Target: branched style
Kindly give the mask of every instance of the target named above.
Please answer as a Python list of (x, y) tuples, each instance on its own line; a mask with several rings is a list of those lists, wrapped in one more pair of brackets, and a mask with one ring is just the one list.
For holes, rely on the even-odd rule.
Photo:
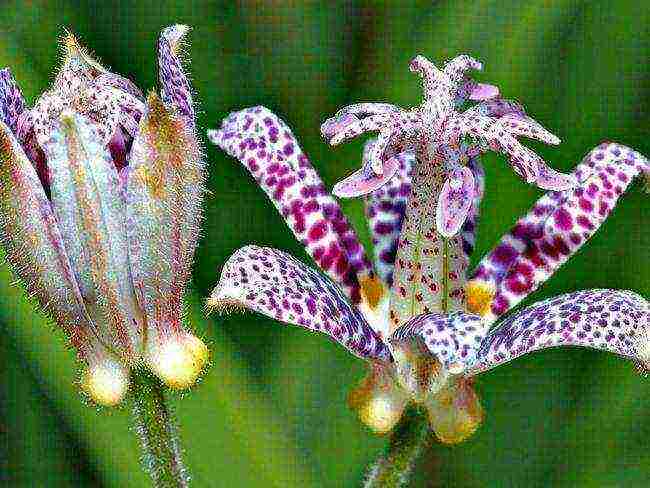
[(7, 259), (25, 288), (64, 331), (87, 366), (82, 386), (97, 403), (108, 405), (119, 403), (128, 389), (129, 369), (145, 365), (171, 387), (184, 388), (193, 384), (208, 358), (205, 344), (183, 327), (183, 299), (199, 234), (205, 173), (200, 144), (195, 130), (192, 95), (178, 52), (188, 27), (177, 25), (163, 30), (158, 46), (161, 94), (152, 91), (146, 98), (132, 82), (103, 68), (69, 33), (63, 37), (64, 60), (51, 88), (40, 96), (29, 109), (8, 68), (0, 71), (0, 233)]
[[(648, 158), (622, 145), (607, 142), (592, 150), (570, 175), (557, 173), (515, 139), (521, 135), (556, 145), (560, 141), (527, 116), (519, 104), (498, 98), (498, 88), (476, 83), (465, 76), (469, 69), (480, 69), (480, 63), (463, 54), (439, 69), (420, 55), (410, 65), (423, 78), (424, 94), (422, 105), (407, 111), (386, 103), (361, 103), (346, 107), (322, 125), (322, 135), (332, 144), (369, 131), (379, 131), (378, 137), (365, 145), (361, 169), (334, 187), (337, 196), (364, 196), (375, 256), (372, 265), (335, 199), (329, 194), (286, 123), (262, 106), (231, 113), (218, 130), (209, 131), (209, 139), (243, 164), (258, 182), (321, 270), (317, 271), (276, 249), (248, 246), (236, 251), (226, 263), (207, 305), (218, 310), (249, 309), (275, 319), (325, 334), (368, 363), (369, 375), (348, 397), (363, 422), (378, 433), (388, 432), (398, 423), (406, 406), (414, 402), (425, 409), (433, 431), (443, 443), (458, 443), (472, 434), (480, 424), (484, 413), (473, 387), (473, 377), (525, 354), (547, 347), (578, 346), (608, 351), (635, 362), (643, 368), (650, 368), (650, 307), (648, 301), (634, 292), (602, 289), (580, 291), (541, 302), (499, 319), (545, 281), (596, 232), (635, 176), (650, 174)], [(478, 155), (491, 148), (507, 155), (515, 171), (527, 181), (549, 190), (480, 263), (476, 270), (468, 271), (484, 188), (484, 175)], [(461, 113), (458, 108), (469, 99), (480, 102)]]

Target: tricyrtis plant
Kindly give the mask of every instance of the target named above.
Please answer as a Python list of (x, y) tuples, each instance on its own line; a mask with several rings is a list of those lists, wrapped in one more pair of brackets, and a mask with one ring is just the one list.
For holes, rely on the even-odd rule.
[(199, 231), (205, 172), (201, 149), (196, 135), (191, 92), (179, 58), (180, 41), (188, 29), (182, 25), (165, 28), (158, 43), (160, 94), (151, 91), (146, 98), (132, 82), (105, 69), (84, 50), (70, 34), (63, 38), (64, 59), (51, 87), (29, 109), (8, 68), (0, 71), (0, 230), (7, 259), (27, 290), (62, 329), (87, 366), (82, 383), (85, 390), (98, 404), (111, 405), (119, 403), (128, 389), (130, 370), (145, 366), (173, 388), (186, 388), (195, 382), (207, 359), (207, 350), (202, 341), (187, 331), (183, 324), (183, 297), (188, 282)]
[[(335, 199), (331, 197), (287, 125), (265, 107), (250, 108), (228, 115), (220, 129), (208, 132), (211, 140), (248, 169), (325, 275), (281, 251), (257, 246), (246, 246), (231, 255), (207, 304), (218, 309), (247, 308), (281, 321), (325, 333), (369, 364), (369, 376), (348, 397), (363, 422), (377, 432), (390, 432), (410, 402), (425, 407), (432, 430), (443, 443), (457, 443), (469, 437), (481, 423), (483, 412), (472, 386), (474, 376), (534, 350), (556, 346), (583, 346), (613, 352), (648, 367), (649, 302), (633, 292), (604, 289), (581, 291), (542, 301), (492, 324), (536, 289), (596, 232), (636, 175), (650, 173), (647, 158), (617, 143), (605, 143), (592, 150), (570, 175), (556, 172), (515, 138), (520, 135), (556, 144), (559, 140), (526, 115), (520, 104), (498, 98), (498, 88), (473, 82), (466, 73), (481, 66), (469, 56), (459, 56), (439, 69), (420, 55), (411, 62), (411, 70), (421, 74), (425, 91), (421, 106), (406, 110), (384, 103), (363, 103), (346, 107), (324, 123), (321, 132), (332, 145), (370, 130), (380, 134), (365, 145), (362, 168), (334, 188), (339, 196), (364, 195), (375, 258), (373, 266)], [(489, 150), (505, 153), (516, 173), (548, 191), (480, 263), (474, 271), (467, 271), (473, 249), (485, 179), (478, 154)], [(461, 112), (468, 99), (480, 102)]]

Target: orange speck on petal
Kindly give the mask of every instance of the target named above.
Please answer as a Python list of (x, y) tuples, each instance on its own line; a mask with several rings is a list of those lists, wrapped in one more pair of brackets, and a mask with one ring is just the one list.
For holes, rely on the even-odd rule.
[(467, 310), (472, 313), (482, 316), (489, 312), (495, 292), (495, 290), (493, 286), (481, 282), (471, 281), (466, 284)]
[(381, 280), (375, 275), (363, 277), (359, 280), (360, 284), (362, 298), (368, 305), (369, 309), (374, 309), (378, 304), (386, 292), (386, 289)]

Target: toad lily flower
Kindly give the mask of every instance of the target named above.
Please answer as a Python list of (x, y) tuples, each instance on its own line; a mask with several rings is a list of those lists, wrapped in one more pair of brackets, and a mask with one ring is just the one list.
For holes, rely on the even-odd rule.
[(83, 380), (83, 387), (98, 404), (118, 404), (128, 389), (129, 369), (145, 364), (171, 387), (183, 388), (193, 384), (207, 359), (206, 345), (182, 326), (183, 296), (188, 282), (199, 230), (204, 181), (204, 165), (194, 125), (194, 112), (190, 90), (179, 56), (180, 43), (188, 28), (174, 25), (164, 30), (158, 43), (161, 95), (151, 92), (146, 99), (132, 82), (103, 68), (68, 34), (64, 39), (64, 62), (50, 90), (42, 94), (30, 110), (7, 68), (0, 72), (0, 217), (2, 243), (9, 263), (29, 293), (63, 330), (87, 367)]
[(545, 281), (597, 230), (634, 177), (649, 171), (647, 158), (619, 144), (605, 144), (591, 152), (572, 174), (581, 184), (576, 188), (547, 193), (471, 274), (467, 293), (454, 293), (453, 285), (465, 290), (467, 260), (471, 251), (482, 192), (483, 174), (477, 157), (468, 162), (475, 178), (470, 215), (460, 233), (463, 244), (450, 250), (436, 234), (426, 236), (439, 274), (428, 281), (439, 300), (429, 300), (423, 310), (413, 298), (406, 320), (394, 326), (389, 301), (399, 295), (387, 293), (401, 285), (392, 279), (396, 248), (404, 245), (399, 233), (417, 190), (417, 160), (407, 154), (399, 154), (396, 173), (382, 187), (366, 196), (366, 208), (376, 248), (376, 263), (373, 267), (336, 201), (330, 196), (287, 125), (265, 107), (254, 107), (230, 114), (219, 129), (208, 132), (211, 140), (248, 169), (325, 275), (280, 250), (249, 245), (236, 251), (224, 265), (220, 280), (206, 304), (218, 310), (249, 309), (283, 322), (326, 334), (369, 365), (369, 375), (349, 396), (349, 402), (365, 424), (378, 433), (389, 432), (400, 418), (406, 405), (412, 402), (425, 406), (432, 428), (442, 442), (458, 443), (476, 431), (484, 414), (472, 386), (474, 376), (536, 349), (565, 345), (590, 347), (610, 351), (650, 367), (648, 332), (649, 302), (631, 291), (587, 290), (544, 301), (506, 318), (490, 330), (490, 324)]
[[(417, 56), (411, 61), (410, 70), (422, 76), (424, 95), (421, 105), (411, 109), (403, 109), (387, 103), (361, 103), (345, 107), (321, 126), (322, 133), (332, 146), (368, 131), (379, 131), (377, 139), (365, 158), (362, 168), (335, 186), (333, 192), (338, 197), (351, 197), (366, 194), (387, 183), (397, 170), (400, 155), (415, 154), (433, 192), (438, 195), (436, 214), (437, 231), (444, 237), (452, 237), (460, 230), (469, 213), (474, 185), (474, 176), (467, 164), (470, 158), (488, 150), (500, 151), (508, 156), (514, 170), (529, 183), (534, 183), (540, 188), (559, 191), (575, 186), (576, 182), (572, 176), (558, 173), (547, 166), (541, 158), (517, 141), (516, 136), (530, 137), (551, 144), (559, 144), (560, 140), (527, 115), (518, 103), (497, 98), (500, 91), (495, 86), (476, 83), (466, 77), (466, 71), (483, 69), (481, 63), (467, 55), (460, 55), (450, 61), (441, 70), (423, 56)], [(468, 99), (482, 102), (462, 112), (457, 110)]]

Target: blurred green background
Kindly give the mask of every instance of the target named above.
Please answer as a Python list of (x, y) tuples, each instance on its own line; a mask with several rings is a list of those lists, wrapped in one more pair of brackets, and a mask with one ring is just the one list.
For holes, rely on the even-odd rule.
[[(58, 61), (57, 38), (67, 26), (107, 65), (147, 89), (157, 84), (155, 45), (159, 30), (170, 23), (191, 24), (190, 69), (200, 106), (199, 126), (214, 127), (231, 110), (263, 103), (288, 121), (328, 186), (359, 165), (362, 140), (332, 150), (319, 139), (319, 123), (343, 105), (360, 100), (386, 100), (406, 106), (419, 103), (419, 80), (407, 70), (409, 59), (420, 52), (438, 63), (460, 52), (469, 52), (486, 64), (480, 79), (498, 85), (505, 96), (522, 100), (531, 115), (564, 140), (559, 148), (531, 145), (556, 168), (569, 171), (587, 151), (604, 139), (616, 140), (649, 154), (650, 68), (650, 3), (635, 1), (463, 1), (402, 3), (362, 2), (197, 2), (160, 0), (152, 2), (5, 1), (0, 8), (0, 66), (10, 66), (30, 103), (48, 85)], [(272, 245), (307, 259), (269, 202), (237, 162), (207, 146), (210, 174), (204, 234), (195, 268), (192, 322), (213, 350), (213, 365), (201, 384), (188, 394), (173, 396), (195, 486), (358, 486), (368, 463), (380, 453), (387, 439), (371, 435), (345, 405), (346, 392), (365, 374), (364, 365), (329, 340), (252, 315), (202, 318), (199, 299), (211, 292), (226, 256), (245, 243)], [(414, 486), (650, 487), (650, 397), (647, 384), (627, 361), (586, 350), (549, 351), (526, 357), (480, 377), (477, 384), (488, 417), (472, 440), (454, 448), (434, 444), (418, 464)], [(6, 486), (148, 486), (138, 464), (138, 445), (130, 428), (129, 406), (108, 411), (87, 406), (73, 383), (78, 378), (72, 353), (42, 317), (33, 312), (4, 265), (0, 270), (0, 482)], [(589, 287), (627, 288), (650, 295), (648, 200), (637, 182), (592, 242), (555, 276), (533, 299)], [(476, 256), (484, 254), (541, 193), (521, 182), (500, 157), (486, 157), (487, 185)], [(367, 243), (361, 200), (343, 202), (344, 208)]]

